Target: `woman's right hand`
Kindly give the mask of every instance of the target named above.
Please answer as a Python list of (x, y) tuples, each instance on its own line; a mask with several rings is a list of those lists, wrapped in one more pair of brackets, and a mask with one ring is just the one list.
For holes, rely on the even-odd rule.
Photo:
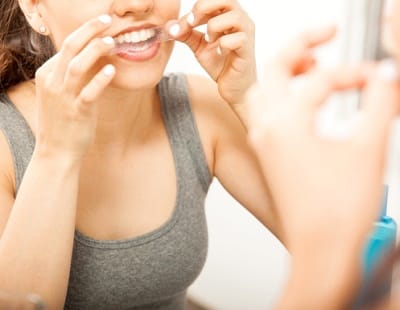
[(70, 159), (80, 161), (83, 157), (94, 140), (97, 121), (97, 105), (96, 101), (115, 76), (115, 67), (109, 64), (99, 69), (95, 69), (100, 58), (110, 53), (114, 45), (114, 40), (110, 37), (101, 38), (101, 34), (111, 25), (111, 17), (106, 14), (87, 22), (67, 37), (64, 41), (58, 53), (45, 63), (36, 73), (36, 102), (38, 106), (35, 153), (46, 156), (66, 156)]

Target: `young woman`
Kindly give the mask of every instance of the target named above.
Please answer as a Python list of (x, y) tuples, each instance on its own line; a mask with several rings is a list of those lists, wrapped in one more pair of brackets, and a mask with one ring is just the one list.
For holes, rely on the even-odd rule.
[[(217, 177), (227, 190), (268, 228), (281, 239), (279, 222), (272, 207), (268, 191), (257, 162), (246, 141), (246, 133), (235, 113), (246, 119), (246, 112), (241, 110), (243, 99), (248, 88), (256, 79), (254, 52), (254, 24), (235, 0), (198, 0), (190, 12), (178, 19), (180, 0), (115, 0), (93, 1), (63, 0), (3, 0), (0, 5), (0, 76), (1, 80), (0, 135), (0, 290), (39, 294), (50, 309), (121, 309), (131, 308), (150, 309), (180, 309), (184, 307), (185, 291), (198, 275), (205, 261), (207, 249), (207, 233), (203, 205), (212, 177)], [(158, 42), (158, 27), (163, 27), (172, 36), (188, 45), (212, 79), (178, 75), (162, 76), (173, 48), (172, 41)], [(194, 27), (207, 23), (207, 34), (199, 33)], [(324, 32), (318, 40), (323, 41), (330, 35)]]

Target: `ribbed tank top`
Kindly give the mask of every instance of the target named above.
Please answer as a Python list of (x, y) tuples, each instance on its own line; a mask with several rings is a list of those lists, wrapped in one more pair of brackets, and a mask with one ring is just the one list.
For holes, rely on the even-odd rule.
[[(171, 74), (163, 78), (158, 85), (162, 113), (174, 159), (177, 179), (177, 192), (174, 212), (165, 224), (149, 233), (134, 238), (123, 240), (96, 240), (75, 231), (70, 277), (65, 309), (109, 310), (128, 309), (160, 309), (167, 310), (184, 309), (186, 291), (200, 273), (206, 259), (208, 243), (206, 221), (204, 206), (205, 198), (212, 179), (209, 171), (200, 139), (191, 108), (184, 75), (180, 74)], [(2, 94), (0, 98), (0, 127), (9, 143), (15, 166), (17, 191), (22, 180), (26, 168), (31, 158), (35, 143), (34, 137), (25, 119), (6, 95)]]

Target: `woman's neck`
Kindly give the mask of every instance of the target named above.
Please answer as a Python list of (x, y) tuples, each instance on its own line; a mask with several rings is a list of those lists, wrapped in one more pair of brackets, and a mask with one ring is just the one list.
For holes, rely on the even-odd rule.
[(149, 133), (159, 118), (159, 100), (156, 88), (138, 92), (116, 90), (109, 88), (101, 97), (98, 103), (99, 107), (99, 114), (96, 137), (94, 144), (91, 150), (93, 152), (102, 152), (116, 150), (122, 151), (135, 141), (141, 143), (145, 140)]

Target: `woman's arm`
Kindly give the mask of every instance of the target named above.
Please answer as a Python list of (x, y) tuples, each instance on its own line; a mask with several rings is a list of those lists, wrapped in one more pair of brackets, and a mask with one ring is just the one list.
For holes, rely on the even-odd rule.
[[(2, 173), (1, 178), (0, 201), (2, 212), (1, 211), (2, 232), (0, 242), (0, 290), (23, 293), (35, 293), (41, 296), (46, 302), (50, 309), (62, 308), (64, 303), (68, 284), (75, 225), (75, 220), (79, 173), (79, 165), (65, 157), (55, 158), (48, 158), (35, 154), (32, 159), (27, 169), (15, 201), (13, 195), (12, 186)], [(1, 135), (1, 154), (9, 153), (5, 139)], [(4, 163), (8, 167), (1, 166), (2, 171), (10, 170), (12, 162)]]
[[(179, 20), (169, 22), (169, 29), (174, 29), (173, 37), (187, 45), (193, 52), (196, 58), (214, 82), (198, 78), (189, 80), (190, 92), (198, 123), (201, 128), (202, 122), (207, 124), (203, 126), (207, 132), (212, 128), (212, 155), (214, 159), (212, 166), (213, 173), (225, 188), (237, 201), (243, 205), (275, 235), (281, 240), (280, 225), (275, 213), (268, 189), (263, 177), (258, 163), (246, 139), (246, 130), (232, 108), (241, 104), (249, 87), (257, 80), (256, 63), (254, 53), (254, 37), (255, 25), (237, 0), (198, 0), (194, 5), (191, 11)], [(201, 32), (196, 29), (200, 25), (207, 25), (207, 34)], [(202, 118), (204, 114), (208, 115)]]
[(269, 191), (257, 159), (248, 142), (246, 131), (233, 111), (219, 95), (216, 83), (203, 77), (193, 76), (188, 76), (188, 86), (193, 110), (205, 150), (208, 155), (211, 173), (216, 176), (225, 189), (279, 239), (283, 243), (280, 225)]
[[(68, 284), (74, 234), (80, 168), (87, 152), (94, 141), (98, 116), (96, 101), (115, 76), (115, 69), (111, 64), (97, 70), (92, 69), (101, 56), (107, 55), (115, 45), (111, 37), (99, 38), (112, 22), (111, 16), (103, 16), (88, 21), (65, 39), (58, 53), (37, 70), (35, 80), (35, 96), (32, 100), (36, 106), (37, 120), (35, 131), (36, 144), (34, 152), (14, 202), (11, 183), (5, 179), (6, 172), (10, 175), (11, 159), (0, 168), (4, 177), (0, 182), (3, 187), (0, 191), (1, 206), (2, 210), (2, 235), (0, 241), (0, 289), (12, 292), (35, 293), (41, 296), (50, 309), (63, 309)], [(3, 136), (1, 154), (9, 152)], [(28, 20), (32, 16), (31, 11), (37, 7), (25, 8)]]

